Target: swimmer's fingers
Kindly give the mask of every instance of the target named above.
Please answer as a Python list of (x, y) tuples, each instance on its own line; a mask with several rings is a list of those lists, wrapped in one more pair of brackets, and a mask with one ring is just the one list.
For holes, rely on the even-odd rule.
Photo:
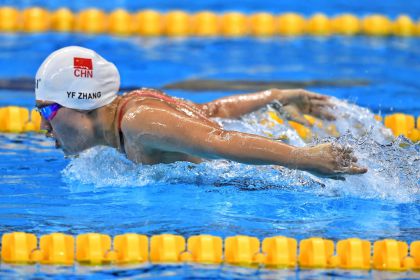
[(352, 164), (352, 165), (345, 169), (344, 172), (348, 174), (363, 174), (367, 172), (368, 170), (367, 168), (359, 166), (355, 164)]
[(336, 173), (355, 174), (363, 174), (367, 172), (367, 168), (360, 166), (356, 164), (357, 160), (358, 159), (354, 156), (352, 151), (350, 152), (346, 151), (346, 148), (343, 148), (340, 158), (337, 163), (338, 165), (336, 171)]
[(344, 145), (346, 146), (341, 146), (343, 151), (346, 153), (353, 153), (353, 148), (349, 145)]
[(344, 147), (344, 152), (346, 155), (346, 159), (348, 159), (351, 163), (355, 163), (359, 160), (358, 159), (354, 154), (353, 148), (349, 146), (345, 146), (347, 147)]
[(286, 116), (288, 120), (294, 121), (306, 126), (311, 126), (311, 125), (307, 119), (302, 115), (297, 107), (293, 105), (288, 105), (283, 107), (284, 111), (286, 112)]
[(303, 91), (306, 96), (307, 96), (312, 100), (329, 100), (330, 97), (325, 95), (319, 94), (314, 92), (303, 90), (305, 91)]
[(332, 121), (336, 120), (336, 116), (326, 110), (325, 108), (321, 107), (312, 107), (311, 110), (310, 114), (321, 119), (325, 119), (331, 121)]
[(354, 152), (352, 147), (350, 146), (335, 145), (331, 148), (333, 148), (333, 154), (334, 152), (337, 156), (337, 166), (338, 164), (336, 171), (338, 173), (355, 174), (363, 174), (367, 172), (367, 168), (359, 166), (355, 163), (359, 160), (354, 156)]
[(355, 155), (354, 157), (354, 153), (352, 152), (346, 154), (346, 158), (352, 163), (356, 163), (358, 160), (358, 159)]
[(335, 106), (329, 102), (325, 101), (315, 100), (311, 100), (309, 113), (317, 117), (324, 119), (330, 120), (334, 120), (336, 119), (334, 115), (328, 111), (331, 109)]
[(335, 105), (332, 103), (327, 99), (310, 99), (311, 105), (314, 106), (318, 106), (325, 107), (334, 108)]
[(348, 156), (351, 155), (353, 155), (353, 149), (352, 147), (348, 145), (344, 146), (342, 145), (338, 145), (337, 148), (338, 151)]
[(362, 167), (355, 165), (351, 165), (351, 166), (343, 168), (342, 167), (339, 171), (338, 169), (335, 174), (327, 175), (314, 174), (317, 175), (317, 176), (327, 178), (336, 180), (345, 181), (345, 179), (344, 175), (349, 174), (347, 175), (352, 175), (363, 174), (367, 172), (368, 171), (367, 168)]
[(357, 162), (359, 160), (352, 154), (354, 153), (347, 153), (343, 155), (343, 157), (345, 161), (347, 164), (348, 165), (352, 164)]

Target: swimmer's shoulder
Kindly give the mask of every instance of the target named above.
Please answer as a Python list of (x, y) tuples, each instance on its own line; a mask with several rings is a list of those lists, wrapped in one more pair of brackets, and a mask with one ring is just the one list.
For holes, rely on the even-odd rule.
[(119, 121), (120, 125), (120, 130), (124, 133), (131, 131), (137, 131), (149, 128), (149, 126), (157, 121), (161, 118), (163, 114), (172, 112), (177, 112), (174, 107), (169, 104), (163, 100), (156, 98), (140, 98), (131, 100), (126, 107), (121, 109), (125, 110), (121, 112), (121, 116)]
[[(124, 116), (136, 109), (142, 104), (146, 103), (152, 99), (157, 99), (161, 96), (167, 96), (165, 93), (157, 89), (147, 88), (142, 88), (126, 92), (121, 95), (121, 99), (118, 106), (119, 124), (123, 121)], [(121, 125), (118, 126), (121, 127)]]

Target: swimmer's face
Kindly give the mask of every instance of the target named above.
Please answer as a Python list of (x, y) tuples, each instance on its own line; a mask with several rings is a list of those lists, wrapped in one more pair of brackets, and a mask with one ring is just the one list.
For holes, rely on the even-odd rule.
[[(41, 125), (41, 129), (46, 130), (46, 136), (55, 139), (57, 148), (61, 148), (66, 155), (74, 155), (93, 146), (94, 136), (92, 123), (88, 115), (88, 111), (82, 111), (61, 107), (57, 112), (53, 119), (49, 121), (42, 117)], [(39, 101), (37, 99), (36, 104), (37, 107), (53, 104), (53, 102)]]

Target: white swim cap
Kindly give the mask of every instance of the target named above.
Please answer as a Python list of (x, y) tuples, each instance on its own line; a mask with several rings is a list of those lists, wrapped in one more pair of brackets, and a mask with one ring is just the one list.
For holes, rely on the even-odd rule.
[(117, 96), (120, 84), (120, 78), (119, 73), (114, 64), (109, 62), (100, 56), (93, 50), (75, 46), (70, 46), (58, 50), (49, 55), (44, 61), (38, 70), (36, 75), (35, 94), (37, 100), (50, 101), (72, 109), (90, 110), (98, 108), (111, 103)]

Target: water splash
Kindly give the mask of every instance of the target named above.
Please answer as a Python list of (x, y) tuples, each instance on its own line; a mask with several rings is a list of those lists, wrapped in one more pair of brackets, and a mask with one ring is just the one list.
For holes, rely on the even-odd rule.
[(419, 199), (420, 189), (420, 162), (419, 143), (415, 144), (403, 136), (394, 139), (391, 131), (383, 126), (383, 124), (375, 120), (373, 115), (369, 110), (339, 100), (335, 100), (336, 110), (338, 117), (335, 123), (341, 135), (337, 139), (329, 137), (315, 140), (315, 143), (324, 142), (336, 142), (342, 145), (350, 145), (354, 150), (360, 164), (369, 168), (369, 172), (361, 176), (346, 176), (346, 182), (341, 182), (333, 181), (326, 185), (325, 192), (335, 191), (345, 195), (359, 196), (369, 198), (391, 199), (401, 202), (415, 201)]
[(73, 159), (63, 172), (65, 180), (72, 183), (77, 182), (85, 184), (93, 184), (97, 187), (113, 186), (117, 185), (121, 187), (140, 186), (144, 186), (152, 184), (176, 184), (180, 183), (200, 185), (209, 185), (218, 187), (225, 186), (236, 186), (247, 189), (262, 188), (293, 188), (305, 190), (305, 188), (316, 185), (323, 186), (307, 176), (303, 172), (280, 167), (274, 168), (267, 166), (255, 166), (247, 165), (221, 160), (210, 161), (197, 164), (186, 162), (178, 162), (170, 164), (142, 165), (135, 164), (128, 160), (114, 149), (103, 147), (95, 147), (81, 154), (80, 157)]
[[(419, 199), (420, 187), (420, 154), (419, 144), (414, 144), (403, 137), (394, 139), (390, 131), (373, 118), (373, 114), (369, 110), (335, 99), (337, 120), (333, 122), (324, 122), (324, 126), (334, 124), (341, 136), (337, 138), (333, 137), (325, 130), (314, 126), (313, 131), (316, 137), (309, 145), (327, 142), (335, 142), (353, 147), (360, 164), (369, 168), (367, 175), (347, 176), (345, 181), (316, 177), (306, 172), (268, 166), (250, 166), (222, 160), (194, 164), (185, 162), (179, 162), (171, 164), (160, 164), (151, 166), (134, 164), (112, 148), (98, 147), (88, 150), (75, 159), (63, 170), (64, 180), (70, 183), (92, 184), (96, 187), (116, 186), (127, 187), (136, 187), (157, 184), (184, 184), (207, 185), (218, 187), (227, 185), (250, 190), (284, 188), (330, 196), (350, 196), (393, 200), (400, 202), (411, 202)], [(248, 115), (239, 120), (216, 119), (227, 129), (241, 131), (276, 138), (280, 137), (287, 138), (288, 143), (298, 146), (306, 145), (294, 130), (288, 126), (264, 122), (268, 117), (268, 111), (273, 110), (270, 106)]]

